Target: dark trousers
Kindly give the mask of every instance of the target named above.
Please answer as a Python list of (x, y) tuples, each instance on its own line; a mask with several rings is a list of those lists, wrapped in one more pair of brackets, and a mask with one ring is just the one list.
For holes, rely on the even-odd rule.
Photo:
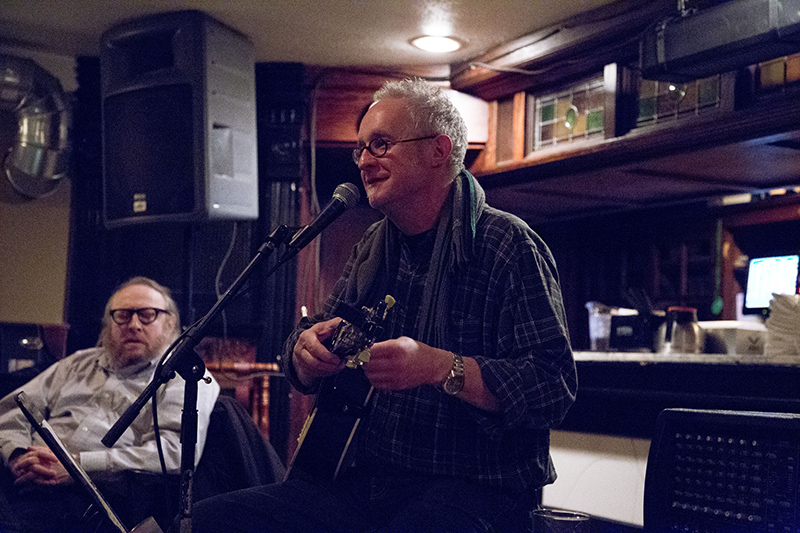
[[(99, 511), (88, 494), (77, 484), (53, 487), (33, 487), (15, 488), (7, 468), (0, 468), (0, 484), (3, 490), (0, 494), (0, 533), (103, 533), (107, 531), (117, 531)], [(158, 475), (124, 471), (111, 480), (96, 483), (98, 490), (124, 524), (130, 529), (149, 517), (155, 518), (162, 529), (167, 529), (178, 510), (179, 476), (169, 476), (167, 480)]]
[(354, 468), (334, 483), (323, 483), (295, 471), (289, 481), (223, 494), (196, 503), (192, 516), (193, 531), (197, 533), (246, 532), (295, 532), (300, 533), (323, 532), (513, 532), (530, 530), (530, 498), (510, 495), (457, 479), (433, 479), (410, 476), (372, 476), (357, 472)]
[(93, 531), (103, 522), (99, 516), (95, 516), (90, 508), (90, 501), (73, 486), (69, 487), (38, 488), (4, 496), (6, 506), (0, 513), (0, 530), (4, 533), (46, 533), (60, 531), (78, 533)]

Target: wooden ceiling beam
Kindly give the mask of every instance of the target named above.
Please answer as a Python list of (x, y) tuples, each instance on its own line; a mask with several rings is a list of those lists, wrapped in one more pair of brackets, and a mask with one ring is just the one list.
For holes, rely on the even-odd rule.
[(605, 64), (622, 60), (631, 61), (638, 59), (639, 41), (644, 31), (665, 17), (677, 14), (674, 0), (631, 0), (626, 2), (616, 2), (500, 46), (468, 61), (451, 65), (451, 85), (453, 89), (469, 93), (487, 100), (493, 100), (533, 87), (548, 86), (601, 70)]

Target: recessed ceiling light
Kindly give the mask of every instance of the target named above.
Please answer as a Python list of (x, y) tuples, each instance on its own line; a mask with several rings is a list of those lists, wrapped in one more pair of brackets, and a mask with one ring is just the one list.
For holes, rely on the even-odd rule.
[(443, 53), (455, 51), (461, 47), (461, 42), (452, 37), (438, 36), (422, 36), (411, 40), (410, 43), (414, 46), (423, 50), (434, 53)]

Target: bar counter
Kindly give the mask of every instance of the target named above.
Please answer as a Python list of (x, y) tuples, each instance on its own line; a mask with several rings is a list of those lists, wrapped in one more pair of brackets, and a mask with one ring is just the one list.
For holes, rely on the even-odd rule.
[(800, 355), (752, 355), (748, 354), (742, 355), (718, 354), (670, 354), (647, 352), (611, 352), (579, 351), (574, 353), (574, 360), (579, 361), (608, 362), (637, 362), (642, 364), (651, 363), (686, 363), (709, 364), (733, 364), (794, 366), (800, 365)]
[(800, 413), (800, 356), (778, 356), (760, 355), (736, 356), (724, 354), (659, 354), (648, 352), (575, 352), (575, 357), (578, 374), (578, 392), (576, 401), (558, 429), (571, 431), (651, 439), (657, 415), (665, 408), (727, 409), (732, 410), (789, 412)]

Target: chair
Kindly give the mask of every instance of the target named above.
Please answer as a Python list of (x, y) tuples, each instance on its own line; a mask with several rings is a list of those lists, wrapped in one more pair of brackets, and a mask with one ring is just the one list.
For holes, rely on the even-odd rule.
[[(192, 489), (192, 498), (194, 502), (222, 493), (271, 483), (282, 480), (285, 474), (285, 469), (282, 461), (271, 445), (263, 436), (245, 408), (233, 397), (220, 395), (212, 411), (203, 452), (194, 473)], [(109, 500), (114, 508), (124, 511), (124, 517), (127, 524), (136, 524), (152, 515), (165, 532), (174, 521), (175, 514), (179, 510), (181, 491), (180, 476), (175, 474), (165, 476), (150, 473), (126, 471), (111, 484), (102, 484), (101, 491)]]
[(798, 459), (800, 455), (800, 414), (679, 409), (666, 409), (660, 413), (651, 445), (646, 471), (644, 494), (644, 531), (657, 533), (676, 531), (698, 532), (713, 531), (742, 533), (800, 531), (800, 488), (798, 484)]
[[(270, 483), (282, 480), (285, 474), (284, 464), (269, 442), (265, 440), (246, 409), (233, 398), (221, 395), (213, 408), (203, 454), (195, 470), (192, 497), (196, 501), (226, 492)], [(107, 480), (97, 480), (96, 485), (111, 506), (130, 528), (151, 515), (164, 531), (170, 526), (179, 507), (180, 491), (180, 475), (172, 474), (165, 477), (159, 474), (137, 471), (124, 471)], [(0, 531), (14, 531), (20, 528), (12, 509), (11, 500), (17, 492), (13, 485), (13, 480), (7, 468), (0, 467)], [(77, 517), (83, 514), (89, 503), (78, 487), (74, 487), (75, 511)]]
[(193, 500), (197, 501), (217, 494), (271, 483), (283, 480), (285, 473), (284, 464), (272, 446), (263, 436), (245, 408), (233, 398), (225, 395), (220, 395), (212, 412), (203, 454), (195, 470), (193, 489)]
[[(194, 473), (192, 489), (192, 498), (195, 502), (218, 494), (280, 481), (284, 478), (285, 472), (283, 463), (271, 445), (263, 436), (245, 408), (233, 397), (220, 395), (212, 411), (203, 452)], [(172, 474), (165, 477), (159, 474), (136, 471), (124, 471), (110, 483), (101, 483), (97, 486), (128, 525), (136, 525), (149, 516), (153, 516), (164, 532), (173, 524), (175, 515), (179, 511), (181, 491), (180, 475)]]

